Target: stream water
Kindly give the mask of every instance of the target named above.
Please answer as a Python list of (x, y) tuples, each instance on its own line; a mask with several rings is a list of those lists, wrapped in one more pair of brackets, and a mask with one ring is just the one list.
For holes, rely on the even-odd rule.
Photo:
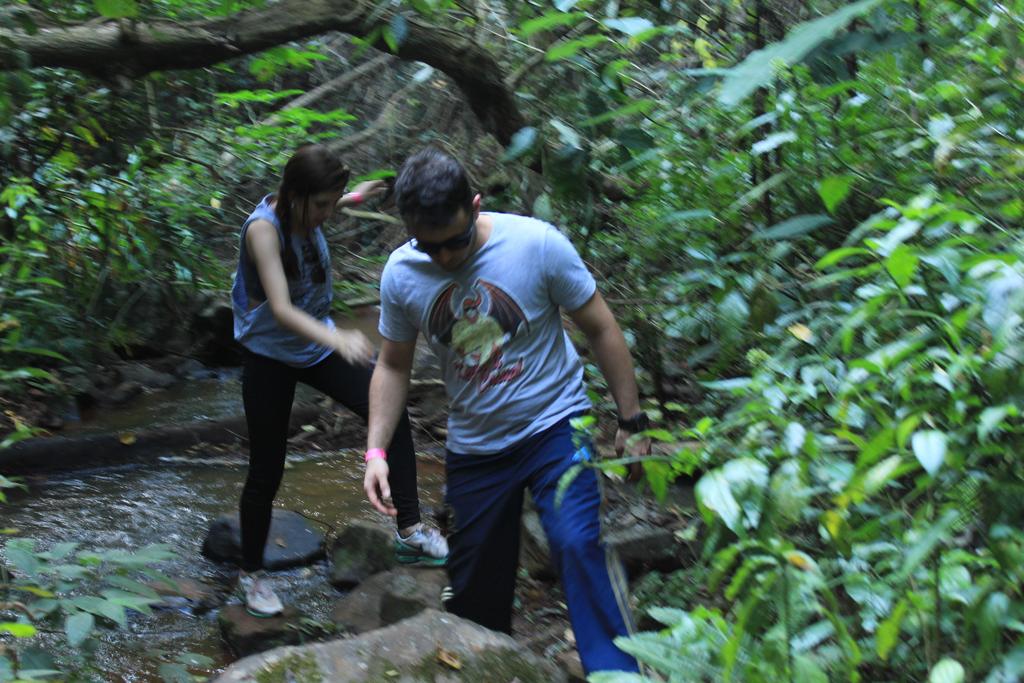
[[(86, 549), (113, 548), (131, 550), (153, 543), (170, 544), (177, 557), (156, 567), (166, 575), (226, 589), (234, 575), (234, 569), (208, 561), (200, 551), (209, 523), (218, 516), (235, 510), (247, 467), (241, 454), (227, 455), (212, 449), (209, 454), (157, 454), (143, 461), (24, 478), (29, 490), (9, 492), (8, 502), (0, 507), (0, 528), (15, 528), (19, 537), (37, 539), (37, 547), (44, 550), (59, 542), (76, 542)], [(191, 669), (196, 674), (213, 674), (234, 660), (221, 641), (216, 621), (217, 609), (197, 613), (186, 601), (172, 601), (169, 607), (158, 609), (150, 616), (132, 613), (128, 629), (104, 629), (95, 658), (99, 681), (162, 681), (157, 669), (181, 653), (193, 652), (213, 659), (213, 667)], [(326, 533), (357, 518), (391, 523), (367, 504), (362, 489), (361, 451), (354, 449), (338, 452), (290, 452), (287, 469), (275, 505), (297, 511), (319, 522)], [(79, 426), (85, 431), (116, 431), (237, 415), (241, 411), (238, 373), (226, 373), (216, 379), (188, 383), (141, 399), (125, 409), (107, 413)], [(281, 598), (313, 620), (328, 622), (331, 605), (343, 594), (329, 585), (327, 563), (274, 573)], [(418, 470), (422, 504), (440, 506), (443, 466), (429, 459), (422, 459)], [(51, 652), (67, 650), (62, 634), (38, 634), (33, 643)]]

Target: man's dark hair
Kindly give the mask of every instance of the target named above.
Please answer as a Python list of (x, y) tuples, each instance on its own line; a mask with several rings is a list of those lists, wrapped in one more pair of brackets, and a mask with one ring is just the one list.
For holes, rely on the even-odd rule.
[(394, 188), (397, 206), (403, 219), (407, 224), (425, 228), (442, 228), (449, 224), (461, 208), (468, 212), (472, 210), (472, 196), (468, 179), (464, 169), (457, 159), (434, 147), (427, 147), (407, 159), (400, 169)]

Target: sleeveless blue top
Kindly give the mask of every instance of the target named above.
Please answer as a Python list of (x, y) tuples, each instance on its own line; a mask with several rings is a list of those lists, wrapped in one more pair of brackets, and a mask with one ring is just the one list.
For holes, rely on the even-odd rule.
[[(234, 277), (231, 295), (234, 321), (234, 338), (250, 351), (299, 368), (312, 366), (329, 356), (333, 349), (307, 339), (281, 326), (274, 316), (259, 279), (257, 268), (247, 252), (246, 239), (247, 230), (253, 221), (260, 219), (270, 222), (277, 230), (283, 251), (286, 239), (290, 239), (299, 269), (298, 277), (288, 279), (290, 302), (334, 330), (335, 325), (330, 316), (333, 289), (328, 247), (319, 225), (312, 230), (308, 240), (294, 235), (285, 235), (278, 219), (270, 204), (272, 197), (268, 194), (243, 223), (240, 235), (239, 261)], [(318, 259), (326, 276), (321, 284), (312, 281)], [(250, 310), (250, 300), (260, 302)]]

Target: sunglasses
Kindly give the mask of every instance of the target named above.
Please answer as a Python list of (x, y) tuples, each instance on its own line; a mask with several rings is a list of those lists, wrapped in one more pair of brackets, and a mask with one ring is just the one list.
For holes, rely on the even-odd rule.
[(414, 249), (429, 255), (435, 255), (439, 253), (443, 250), (454, 251), (467, 247), (473, 239), (476, 225), (475, 221), (475, 217), (471, 212), (470, 217), (469, 224), (464, 232), (441, 242), (429, 242), (413, 238), (410, 241)]

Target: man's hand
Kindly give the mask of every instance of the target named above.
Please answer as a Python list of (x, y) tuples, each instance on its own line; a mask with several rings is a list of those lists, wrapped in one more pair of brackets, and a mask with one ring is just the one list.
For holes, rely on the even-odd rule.
[[(645, 437), (630, 445), (628, 456), (646, 456), (650, 454), (651, 450), (651, 439)], [(621, 457), (626, 454), (627, 441), (633, 434), (620, 428), (616, 431), (615, 446), (616, 456)], [(642, 463), (638, 462), (629, 465), (629, 470), (628, 481), (638, 481), (641, 477), (643, 472)]]
[(364, 478), (364, 491), (369, 501), (375, 509), (390, 516), (397, 516), (397, 509), (392, 505), (390, 487), (388, 481), (389, 468), (385, 459), (381, 458), (374, 458), (367, 463)]

